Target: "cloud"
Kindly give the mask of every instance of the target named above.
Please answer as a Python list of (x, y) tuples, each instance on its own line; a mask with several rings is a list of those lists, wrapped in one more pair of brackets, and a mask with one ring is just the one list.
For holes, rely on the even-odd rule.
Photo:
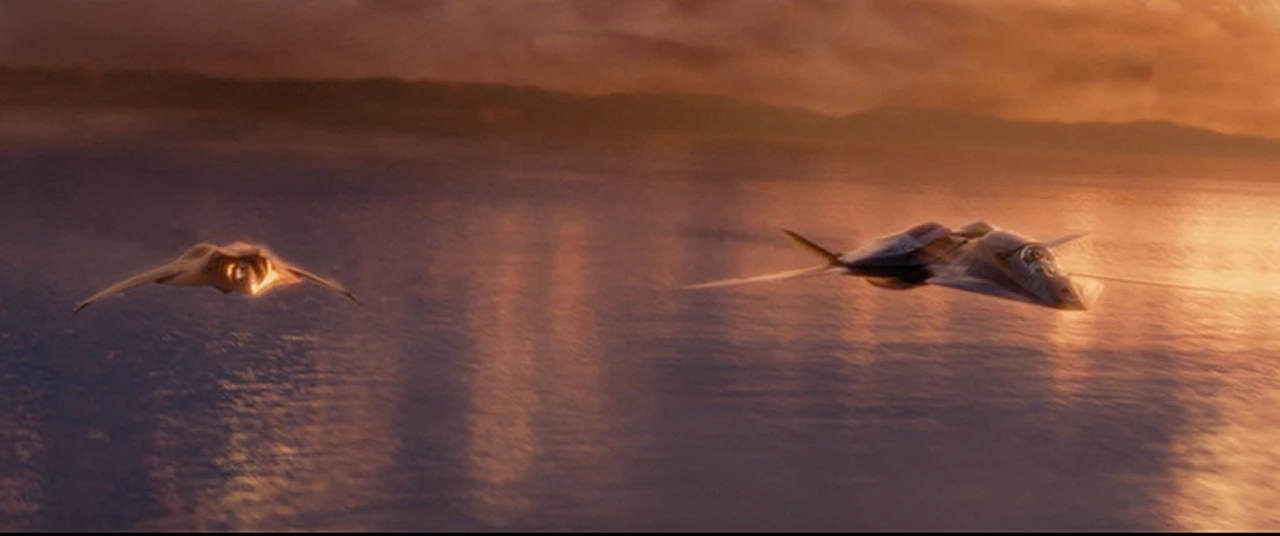
[(1275, 0), (1209, 2), (1190, 0), (640, 0), (617, 2), (594, 0), (154, 0), (45, 1), (0, 3), (0, 63), (182, 69), (247, 77), (335, 77), (390, 76), (530, 84), (552, 89), (592, 93), (639, 90), (705, 92), (844, 114), (883, 104), (935, 106), (1015, 118), (1116, 121), (1161, 118), (1231, 131), (1280, 133), (1280, 55), (1264, 53), (1280, 49), (1280, 8)]

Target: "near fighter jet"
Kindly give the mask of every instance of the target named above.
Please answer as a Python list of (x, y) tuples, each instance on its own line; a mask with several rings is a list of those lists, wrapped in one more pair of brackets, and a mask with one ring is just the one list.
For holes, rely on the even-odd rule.
[(237, 242), (223, 247), (203, 243), (193, 246), (177, 259), (169, 263), (136, 275), (109, 287), (76, 305), (75, 313), (102, 299), (135, 287), (151, 283), (180, 286), (210, 286), (226, 295), (234, 292), (254, 296), (259, 295), (274, 287), (297, 283), (306, 279), (343, 294), (357, 303), (361, 303), (352, 293), (337, 283), (320, 277), (280, 259), (264, 247)]
[(1084, 235), (1075, 233), (1041, 243), (979, 221), (954, 231), (934, 222), (921, 224), (900, 233), (884, 237), (856, 251), (840, 254), (834, 253), (791, 231), (784, 230), (798, 245), (822, 258), (825, 263), (809, 268), (755, 277), (725, 280), (688, 286), (684, 288), (707, 288), (763, 281), (829, 274), (858, 276), (878, 287), (902, 290), (927, 285), (936, 285), (1064, 310), (1087, 310), (1102, 290), (1101, 283), (1073, 279), (1072, 275), (1094, 279), (1108, 278), (1069, 273), (1058, 265), (1050, 249)]

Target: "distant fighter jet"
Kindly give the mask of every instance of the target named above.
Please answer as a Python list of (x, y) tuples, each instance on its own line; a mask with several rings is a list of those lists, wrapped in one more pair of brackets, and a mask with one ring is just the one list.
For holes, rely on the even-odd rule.
[(810, 268), (746, 278), (729, 279), (687, 286), (683, 288), (707, 288), (820, 275), (849, 275), (861, 277), (876, 287), (904, 290), (929, 284), (1009, 299), (1062, 310), (1087, 310), (1096, 300), (1103, 286), (1097, 279), (1182, 288), (1195, 288), (1068, 272), (1059, 266), (1050, 249), (1080, 237), (1086, 233), (1073, 234), (1041, 242), (977, 221), (954, 231), (935, 222), (923, 223), (899, 233), (884, 237), (852, 252), (836, 254), (791, 231), (784, 230), (798, 245), (822, 258), (825, 263)]
[(179, 286), (209, 286), (225, 294), (234, 292), (254, 296), (262, 294), (272, 288), (297, 283), (305, 279), (345, 295), (357, 303), (361, 303), (350, 291), (335, 282), (318, 276), (282, 260), (264, 247), (240, 242), (224, 246), (205, 243), (194, 245), (174, 261), (132, 276), (105, 289), (77, 305), (75, 313), (97, 301), (132, 288), (152, 283)]

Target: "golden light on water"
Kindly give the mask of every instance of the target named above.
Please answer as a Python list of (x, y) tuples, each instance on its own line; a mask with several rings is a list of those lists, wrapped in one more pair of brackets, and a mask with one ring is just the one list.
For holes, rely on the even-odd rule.
[[(1086, 382), (1091, 373), (1087, 353), (1097, 342), (1096, 318), (1088, 312), (1065, 311), (1048, 316), (1047, 338), (1052, 348), (1049, 352), (1051, 386), (1057, 396), (1067, 400), (1086, 389)], [(1069, 199), (1073, 210), (1064, 211), (1064, 217), (1055, 221), (1063, 233), (1091, 231), (1101, 229), (1100, 212), (1104, 209), (1106, 201), (1098, 192), (1086, 192)], [(1088, 235), (1054, 248), (1055, 253), (1064, 270), (1069, 272), (1104, 273), (1107, 267), (1098, 261), (1095, 244)], [(1091, 307), (1105, 307), (1106, 291), (1105, 286)], [(1085, 285), (1089, 281), (1079, 281)]]
[[(314, 523), (350, 530), (374, 528), (342, 513), (366, 507), (377, 498), (396, 448), (393, 417), (387, 406), (393, 396), (376, 385), (398, 353), (367, 339), (336, 341), (309, 335), (262, 335), (240, 332), (210, 347), (212, 357), (238, 363), (240, 354), (258, 354), (270, 365), (265, 370), (239, 369), (215, 386), (223, 395), (205, 417), (183, 418), (181, 411), (191, 410), (181, 404), (163, 403), (147, 460), (149, 484), (167, 515), (143, 525), (150, 530), (277, 530), (310, 526)], [(204, 467), (185, 466), (183, 455), (194, 448), (210, 451), (209, 462), (219, 476), (209, 479)], [(156, 400), (181, 399), (183, 393), (164, 388), (151, 394)], [(350, 489), (362, 489), (362, 494), (352, 495)]]
[[(849, 200), (870, 199), (883, 194), (875, 188), (860, 181), (825, 180), (821, 182), (815, 198), (823, 200), (823, 215), (837, 224), (833, 226), (847, 234), (847, 242), (838, 245), (841, 250), (852, 250), (865, 245), (876, 237), (876, 230), (867, 228), (863, 221), (882, 221), (891, 217), (890, 208), (885, 204), (874, 204), (869, 207), (856, 206)], [(848, 341), (860, 341), (872, 348), (884, 341), (875, 325), (883, 308), (887, 308), (890, 297), (882, 289), (874, 288), (857, 278), (843, 277), (836, 284), (841, 290), (830, 299), (842, 301), (841, 306), (837, 308), (841, 339)], [(845, 372), (856, 374), (859, 368), (874, 364), (876, 353), (861, 351), (841, 352), (841, 359), (846, 363)], [(858, 393), (850, 393), (850, 397), (857, 397)], [(851, 380), (849, 385), (857, 385)]]
[(547, 391), (546, 407), (549, 420), (557, 424), (548, 428), (549, 442), (564, 463), (548, 467), (546, 473), (566, 478), (561, 493), (569, 504), (579, 505), (582, 511), (604, 516), (617, 515), (615, 508), (625, 507), (608, 502), (602, 491), (622, 480), (625, 467), (619, 436), (614, 432), (615, 422), (610, 418), (607, 379), (607, 360), (613, 357), (599, 340), (600, 320), (595, 312), (608, 304), (599, 299), (600, 274), (593, 269), (591, 247), (595, 242), (595, 227), (587, 214), (576, 208), (567, 207), (552, 219), (551, 231), (555, 244), (550, 261), (549, 272), (554, 279), (550, 286), (548, 299), (547, 330), (553, 337), (545, 354), (548, 358), (539, 375), (539, 383)]
[(1276, 245), (1277, 223), (1269, 216), (1280, 189), (1266, 183), (1238, 184), (1207, 182), (1197, 184), (1208, 191), (1174, 187), (1167, 195), (1169, 215), (1161, 234), (1171, 247), (1163, 262), (1167, 279), (1242, 292), (1229, 294), (1174, 290), (1162, 292), (1163, 313), (1157, 319), (1173, 338), (1170, 343), (1185, 355), (1204, 354), (1210, 357), (1206, 363), (1172, 363), (1188, 386), (1183, 393), (1167, 393), (1185, 407), (1186, 416), (1171, 444), (1173, 489), (1166, 499), (1173, 530), (1201, 531), (1269, 531), (1280, 527), (1280, 497), (1272, 477), (1280, 467), (1280, 410), (1280, 366), (1271, 361), (1280, 333), (1280, 294), (1268, 291), (1279, 286), (1271, 260), (1280, 255)]
[(473, 516), (499, 528), (514, 523), (536, 507), (521, 487), (531, 477), (536, 457), (541, 448), (534, 421), (543, 404), (536, 386), (537, 366), (533, 344), (534, 328), (527, 307), (529, 289), (533, 288), (529, 263), (533, 256), (527, 230), (537, 222), (524, 207), (511, 207), (494, 216), (491, 225), (477, 233), (482, 236), (506, 237), (503, 246), (488, 251), (484, 276), (469, 278), (469, 291), (474, 297), (466, 314), (477, 366), (470, 388), (472, 409), (468, 413), (466, 456), (473, 483), (468, 506)]
[[(902, 169), (948, 172), (935, 161), (886, 171), (843, 159), (828, 167), (785, 153), (782, 162), (674, 143), (641, 150), (648, 181), (610, 176), (486, 177), (480, 185), (406, 180), (395, 187), (422, 194), (364, 205), (333, 232), (359, 244), (345, 250), (356, 285), (372, 293), (370, 312), (328, 307), (303, 293), (225, 306), (210, 292), (123, 304), (151, 310), (146, 322), (76, 318), (88, 336), (8, 343), (20, 365), (5, 370), (0, 435), (12, 448), (0, 452), (0, 522), (39, 527), (75, 507), (97, 508), (73, 520), (196, 530), (374, 530), (390, 527), (506, 529), (671, 524), (778, 526), (787, 522), (1086, 525), (1091, 523), (1201, 531), (1280, 529), (1280, 496), (1269, 477), (1280, 467), (1279, 299), (1111, 284), (1091, 311), (1060, 311), (942, 287), (896, 291), (874, 287), (855, 277), (830, 276), (699, 292), (678, 290), (682, 283), (813, 265), (818, 258), (791, 245), (779, 229), (787, 226), (834, 250), (845, 251), (930, 219), (953, 228), (979, 218), (1037, 240), (1085, 230), (1092, 234), (1054, 249), (1065, 269), (1166, 282), (1248, 288), (1276, 285), (1280, 222), (1274, 215), (1280, 187), (1204, 181), (1093, 184), (1005, 177), (909, 179)], [(138, 348), (139, 355), (101, 365), (95, 349), (104, 342)], [(621, 157), (581, 163), (614, 171)], [(903, 495), (914, 497), (902, 512), (889, 512)], [(103, 455), (83, 455), (80, 446), (104, 446)]]
[(1261, 532), (1274, 531), (1280, 524), (1280, 496), (1275, 487), (1276, 468), (1280, 468), (1280, 454), (1275, 447), (1280, 441), (1280, 400), (1280, 386), (1271, 381), (1271, 385), (1230, 385), (1206, 401), (1212, 408), (1208, 414), (1195, 416), (1187, 426), (1187, 431), (1172, 448), (1180, 462), (1174, 470), (1176, 484), (1170, 502), (1176, 529), (1197, 532), (1216, 531)]
[[(764, 387), (733, 378), (735, 390), (750, 391), (764, 389), (773, 394), (774, 407), (792, 411), (805, 401), (796, 393), (804, 393), (804, 364), (811, 356), (806, 355), (803, 337), (811, 323), (825, 321), (821, 312), (829, 309), (826, 305), (839, 295), (826, 295), (826, 289), (849, 281), (841, 276), (820, 276), (814, 278), (772, 282), (740, 287), (746, 298), (740, 301), (740, 310), (728, 312), (743, 321), (723, 335), (741, 348), (780, 344), (780, 348), (770, 366), (772, 380)], [(788, 193), (792, 186), (785, 182), (773, 180), (736, 182), (732, 196), (725, 199), (741, 217), (743, 228), (761, 228), (760, 222), (770, 222), (774, 227), (783, 225), (794, 210), (785, 200), (795, 200)], [(774, 267), (785, 269), (813, 266), (818, 260), (812, 253), (795, 248), (779, 229), (770, 229), (769, 237), (780, 247), (735, 247), (728, 266), (729, 273), (750, 275), (775, 271)], [(751, 353), (740, 352), (723, 358), (737, 361), (734, 372), (750, 368), (740, 361)], [(807, 297), (813, 297), (826, 303), (811, 303)], [(825, 244), (827, 248), (840, 249), (834, 244)]]

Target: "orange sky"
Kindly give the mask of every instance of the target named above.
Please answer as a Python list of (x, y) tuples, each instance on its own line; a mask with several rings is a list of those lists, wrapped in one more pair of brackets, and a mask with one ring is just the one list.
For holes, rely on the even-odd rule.
[(1280, 135), (1280, 1), (1156, 0), (202, 0), (43, 0), (0, 2), (0, 64), (183, 69), (238, 76), (347, 77), (372, 75), (530, 84), (553, 89), (595, 93), (634, 90), (706, 92), (845, 114), (881, 104), (936, 106), (1013, 118), (1114, 121), (1164, 119), (1227, 131)]

